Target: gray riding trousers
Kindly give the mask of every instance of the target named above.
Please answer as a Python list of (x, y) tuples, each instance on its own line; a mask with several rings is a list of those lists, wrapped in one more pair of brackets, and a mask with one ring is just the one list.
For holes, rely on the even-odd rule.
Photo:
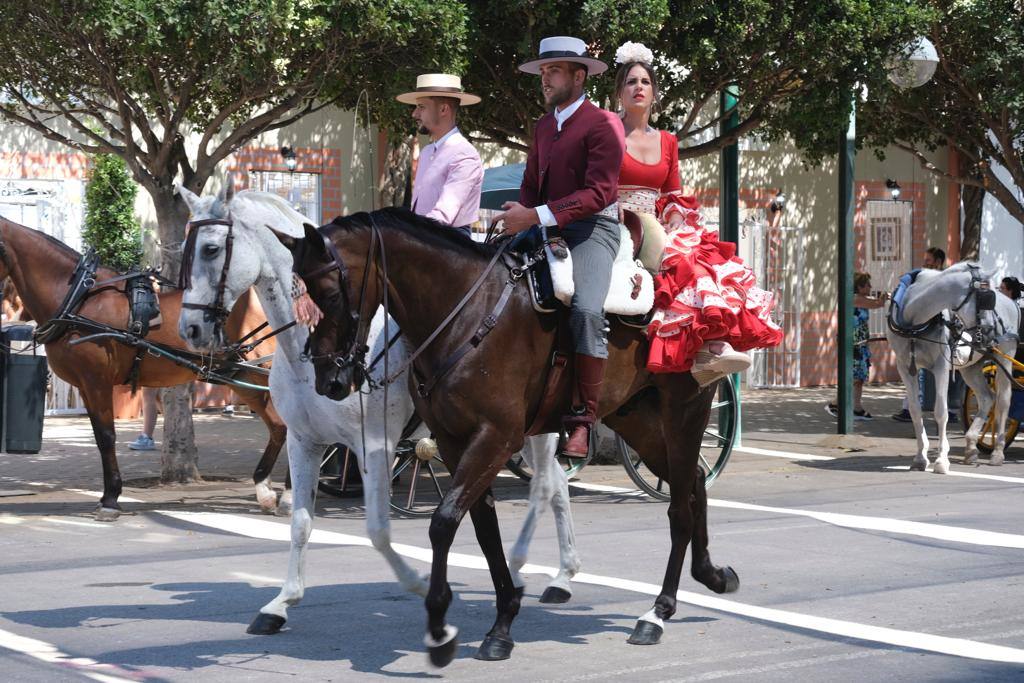
[(607, 337), (608, 327), (603, 308), (609, 290), (612, 266), (619, 247), (620, 228), (617, 220), (601, 215), (594, 215), (569, 224), (556, 233), (566, 240), (572, 255), (573, 275), (575, 293), (571, 301), (570, 326), (574, 340), (575, 352), (598, 358), (607, 358)]

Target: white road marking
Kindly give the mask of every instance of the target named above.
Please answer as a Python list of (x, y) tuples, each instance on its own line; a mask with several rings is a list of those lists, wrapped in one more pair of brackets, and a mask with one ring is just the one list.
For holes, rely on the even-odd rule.
[(645, 496), (648, 495), (637, 489), (626, 488), (607, 485), (569, 481), (569, 486), (577, 489), (602, 493), (613, 493), (630, 496)]
[[(1005, 475), (1000, 475), (986, 474), (974, 472), (967, 472), (955, 470), (949, 470), (948, 476), (984, 479), (1013, 483), (1024, 483), (1024, 477), (1016, 477)], [(888, 466), (884, 468), (890, 470), (909, 471), (910, 466)], [(932, 473), (932, 467), (930, 466), (927, 471)]]
[[(100, 491), (94, 491), (82, 489), (69, 488), (64, 490), (98, 499), (102, 498), (103, 493)], [(145, 501), (121, 495), (118, 499), (119, 502), (136, 503), (141, 503)]]
[(0, 630), (0, 647), (54, 665), (64, 670), (70, 670), (94, 680), (106, 683), (132, 683), (146, 678), (111, 664), (103, 664), (90, 658), (74, 657), (60, 651), (52, 644)]
[(261, 586), (279, 586), (283, 584), (283, 579), (268, 577), (242, 572), (235, 572), (231, 572), (231, 576), (248, 582), (251, 584)]
[[(687, 591), (679, 591), (676, 598), (683, 602), (717, 611), (827, 634), (948, 655), (981, 660), (1024, 664), (1024, 650), (964, 639), (946, 637), (920, 632), (888, 628), (758, 606)], [(187, 522), (258, 539), (287, 542), (290, 537), (290, 525), (261, 519), (221, 513), (172, 511), (156, 511), (156, 513)], [(619, 589), (654, 596), (660, 595), (660, 585), (586, 573), (575, 575), (573, 581)], [(314, 529), (309, 542), (370, 547), (370, 541), (365, 537)], [(448, 559), (449, 566), (486, 570), (487, 566), (483, 557), (461, 553), (450, 553)], [(399, 544), (394, 544), (397, 553), (429, 563), (431, 556), (431, 549)], [(527, 563), (521, 571), (555, 577), (557, 568)]]
[(733, 451), (756, 455), (784, 458), (793, 460), (814, 461), (826, 461), (835, 460), (835, 457), (775, 450), (743, 446), (734, 446)]
[(940, 540), (976, 545), (1024, 549), (1024, 535), (993, 532), (975, 529), (878, 517), (775, 507), (730, 501), (709, 499), (708, 506), (807, 517), (838, 526), (849, 528), (871, 530), (918, 536)]

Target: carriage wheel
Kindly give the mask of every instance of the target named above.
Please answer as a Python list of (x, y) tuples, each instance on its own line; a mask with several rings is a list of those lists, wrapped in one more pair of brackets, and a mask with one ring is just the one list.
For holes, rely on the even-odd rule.
[(451, 477), (439, 454), (423, 452), (417, 455), (416, 440), (401, 441), (396, 448), (392, 474), (390, 505), (393, 510), (407, 516), (418, 517), (428, 517), (432, 515), (450, 486)]
[[(586, 459), (558, 456), (558, 460), (569, 479), (573, 478), (591, 459), (596, 441), (596, 430), (591, 429), (591, 445)], [(516, 452), (506, 464), (506, 468), (515, 474), (521, 479), (528, 482), (532, 479), (534, 473), (520, 454)], [(567, 435), (563, 432), (560, 437), (558, 448), (560, 449)]]
[(356, 497), (362, 495), (362, 483), (358, 475), (353, 473), (358, 471), (355, 467), (356, 458), (349, 448), (341, 444), (334, 444), (325, 451), (321, 464), (317, 488), (323, 493), (337, 497)]
[[(699, 458), (699, 464), (706, 476), (706, 485), (709, 489), (719, 476), (730, 458), (738, 426), (736, 416), (736, 392), (730, 377), (719, 382), (716, 399), (712, 403), (708, 423), (704, 431)], [(655, 498), (668, 501), (670, 497), (669, 485), (648, 469), (639, 456), (621, 437), (616, 435), (616, 442), (625, 469), (630, 478), (640, 490)]]
[[(996, 428), (995, 408), (994, 404), (979, 434), (977, 445), (979, 451), (987, 455), (991, 454), (995, 446)], [(961, 418), (964, 432), (966, 433), (978, 412), (978, 400), (971, 388), (967, 386), (961, 411)], [(1008, 449), (1016, 437), (1020, 424), (1019, 420), (1007, 417), (1004, 450)], [(990, 388), (994, 393), (995, 387), (995, 365), (985, 367), (984, 372)]]

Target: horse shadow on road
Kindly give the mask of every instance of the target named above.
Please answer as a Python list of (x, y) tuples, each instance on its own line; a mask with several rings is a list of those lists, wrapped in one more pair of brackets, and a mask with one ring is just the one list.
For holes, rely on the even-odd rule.
[[(96, 659), (147, 675), (157, 666), (198, 672), (211, 667), (237, 667), (254, 670), (256, 661), (274, 656), (279, 666), (283, 658), (303, 662), (349, 662), (352, 671), (396, 677), (422, 677), (429, 674), (385, 670), (408, 656), (422, 657), (425, 616), (421, 597), (400, 591), (394, 583), (384, 582), (308, 586), (303, 603), (290, 609), (287, 628), (274, 636), (247, 636), (245, 628), (258, 609), (277, 595), (277, 587), (255, 587), (243, 582), (156, 583), (146, 589), (171, 594), (146, 604), (97, 604), (51, 609), (0, 613), (4, 620), (45, 629), (86, 629), (97, 635), (96, 646), (88, 654)], [(636, 615), (611, 612), (596, 614), (593, 605), (609, 599), (595, 587), (579, 586), (570, 605), (548, 606), (537, 603), (537, 595), (527, 595), (512, 631), (518, 643), (545, 641), (586, 645), (590, 636), (619, 632), (625, 641)], [(493, 596), (487, 588), (451, 583), (455, 595), (448, 618), (460, 628), (459, 658), (471, 658), (494, 620)], [(134, 641), (147, 640), (144, 646), (102, 651), (104, 642), (124, 642), (123, 629), (132, 629)], [(226, 625), (233, 625), (238, 637), (222, 638)]]

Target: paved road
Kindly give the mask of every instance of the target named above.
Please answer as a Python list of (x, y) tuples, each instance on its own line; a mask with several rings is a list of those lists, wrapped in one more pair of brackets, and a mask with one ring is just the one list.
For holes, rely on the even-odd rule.
[[(0, 455), (0, 491), (12, 494), (0, 498), (0, 646), (5, 681), (83, 680), (347, 680), (430, 677), (458, 680), (595, 680), (920, 681), (1021, 680), (1024, 675), (1024, 534), (1019, 533), (1024, 463), (953, 469), (967, 476), (942, 476), (889, 469), (909, 464), (908, 429), (887, 420), (859, 425), (867, 451), (848, 452), (827, 447), (831, 421), (820, 408), (827, 392), (753, 393), (746, 405), (749, 427), (744, 445), (711, 493), (711, 557), (736, 568), (743, 582), (740, 591), (722, 600), (685, 578), (681, 605), (658, 647), (634, 647), (624, 643), (636, 617), (648, 610), (664, 569), (668, 543), (664, 504), (630, 494), (623, 471), (612, 466), (586, 468), (572, 494), (584, 571), (567, 606), (538, 604), (545, 576), (533, 575), (513, 632), (518, 642), (511, 661), (487, 664), (470, 658), (493, 619), (493, 596), (487, 572), (471, 567), (479, 553), (470, 529), (461, 530), (452, 551), (468, 556), (450, 569), (455, 601), (449, 619), (461, 629), (459, 658), (443, 672), (429, 669), (421, 644), (425, 617), (421, 599), (400, 592), (375, 550), (352, 544), (365, 536), (359, 503), (320, 497), (316, 527), (327, 532), (309, 551), (307, 592), (283, 633), (270, 637), (247, 636), (244, 628), (258, 609), (275, 595), (288, 557), (283, 519), (260, 515), (244, 479), (264, 433), (256, 420), (205, 415), (196, 422), (204, 472), (225, 477), (191, 488), (126, 488), (131, 514), (110, 525), (91, 521), (98, 466), (84, 419), (48, 420), (45, 450), (37, 456)], [(515, 534), (525, 511), (526, 487), (503, 478), (497, 505), (506, 542)], [(130, 483), (141, 484), (158, 469), (157, 454), (124, 454), (121, 461)], [(532, 561), (550, 567), (558, 563), (554, 532), (548, 516), (538, 530)], [(395, 541), (426, 549), (426, 520), (395, 519)], [(898, 401), (892, 390), (876, 390), (871, 411), (887, 415)], [(121, 443), (134, 438), (133, 424), (124, 424)]]

